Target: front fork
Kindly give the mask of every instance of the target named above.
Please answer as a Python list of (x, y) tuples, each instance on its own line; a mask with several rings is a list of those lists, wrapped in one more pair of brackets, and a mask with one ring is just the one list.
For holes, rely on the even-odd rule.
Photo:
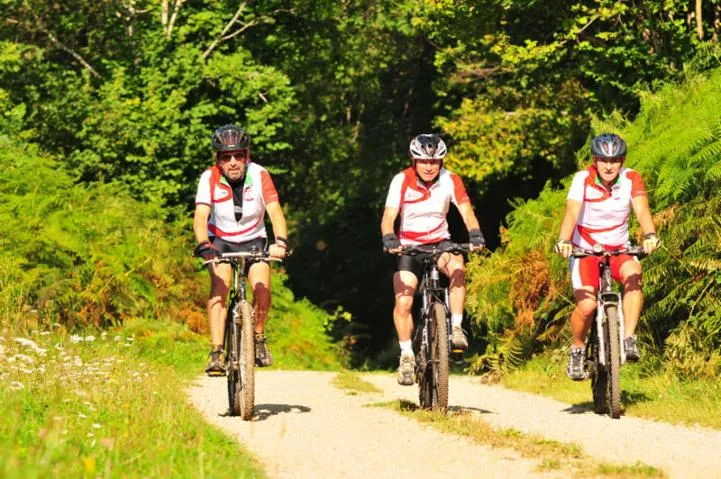
[(608, 305), (616, 305), (618, 321), (618, 329), (619, 333), (617, 338), (609, 338), (609, 340), (619, 340), (620, 361), (622, 365), (626, 362), (624, 344), (623, 338), (624, 334), (624, 321), (622, 295), (620, 292), (607, 292), (603, 293), (599, 292), (597, 299), (598, 305), (595, 318), (596, 324), (597, 343), (599, 350), (599, 363), (604, 365), (606, 364), (605, 343), (603, 336), (605, 331), (604, 322), (606, 320), (605, 307)]

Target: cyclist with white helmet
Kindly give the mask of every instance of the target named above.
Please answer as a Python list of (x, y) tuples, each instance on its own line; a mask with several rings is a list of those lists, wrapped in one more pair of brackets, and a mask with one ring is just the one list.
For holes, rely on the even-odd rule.
[[(568, 194), (565, 213), (561, 225), (559, 237), (554, 249), (568, 259), (574, 246), (590, 250), (595, 245), (600, 245), (608, 250), (618, 250), (629, 243), (628, 220), (632, 209), (644, 233), (643, 248), (648, 255), (660, 246), (660, 240), (656, 234), (644, 184), (638, 172), (624, 166), (627, 149), (625, 141), (617, 135), (607, 133), (595, 137), (591, 144), (593, 165), (575, 174)], [(567, 373), (572, 380), (583, 380), (588, 376), (584, 368), (584, 343), (596, 306), (596, 295), (599, 279), (599, 256), (589, 256), (581, 258), (570, 258), (570, 268), (573, 288), (577, 304), (571, 316), (572, 342)], [(611, 257), (611, 272), (614, 279), (623, 284), (624, 346), (627, 361), (637, 361), (640, 357), (635, 332), (643, 302), (640, 264), (634, 256), (619, 255)]]
[[(220, 253), (249, 251), (252, 247), (263, 251), (267, 248), (270, 256), (280, 258), (285, 256), (288, 248), (286, 220), (280, 205), (278, 195), (270, 175), (266, 169), (250, 160), (250, 137), (241, 127), (230, 124), (216, 129), (211, 137), (215, 163), (202, 174), (198, 186), (193, 226), (197, 245), (193, 254), (207, 261), (218, 257)], [(210, 360), (206, 372), (209, 376), (221, 376), (226, 374), (222, 357), (227, 313), (226, 303), (232, 272), (231, 266), (225, 263), (209, 264), (211, 288), (207, 309), (211, 340)], [(268, 348), (264, 331), (270, 305), (270, 267), (266, 261), (248, 262), (246, 275), (253, 290), (255, 320), (256, 365), (261, 366), (271, 366), (272, 357)], [(270, 219), (276, 241), (268, 247), (264, 220), (266, 211)]]
[[(468, 230), (472, 249), (480, 249), (486, 244), (461, 178), (443, 167), (443, 161), (447, 151), (444, 141), (437, 134), (420, 134), (411, 141), (409, 149), (412, 165), (394, 177), (390, 186), (381, 223), (381, 230), (384, 249), (392, 253), (399, 253), (401, 245), (435, 245), (451, 240), (446, 217), (451, 202), (457, 207)], [(422, 273), (423, 257), (419, 256), (400, 255), (397, 260), (393, 282), (395, 297), (393, 316), (401, 351), (397, 380), (401, 385), (412, 385), (415, 381), (415, 361), (411, 339), (413, 329), (412, 308), (415, 291)], [(450, 280), (450, 305), (452, 320), (452, 342), (455, 349), (466, 349), (468, 345), (467, 339), (461, 327), (465, 294), (465, 273), (463, 256), (445, 253), (438, 261), (439, 268)], [(395, 220), (400, 215), (399, 233), (395, 234)]]

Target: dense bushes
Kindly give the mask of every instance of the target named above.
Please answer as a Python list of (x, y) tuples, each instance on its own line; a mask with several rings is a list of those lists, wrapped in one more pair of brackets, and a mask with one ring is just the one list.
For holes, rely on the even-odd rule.
[[(50, 326), (56, 323), (68, 329), (110, 326), (135, 317), (180, 321), (198, 332), (206, 329), (204, 308), (208, 284), (207, 275), (190, 256), (192, 236), (190, 224), (166, 221), (168, 211), (153, 203), (135, 201), (116, 184), (77, 185), (58, 164), (31, 145), (20, 144), (0, 135), (0, 163), (4, 166), (0, 179), (0, 235), (0, 324), (24, 327)], [(290, 291), (283, 285), (284, 275), (276, 273), (273, 284), (275, 307), (269, 327), (277, 342), (290, 352), (277, 351), (278, 360), (290, 366), (322, 368), (337, 365), (337, 352), (326, 335), (326, 326), (333, 318), (306, 302), (297, 302)]]
[[(721, 201), (718, 197), (721, 187), (721, 123), (718, 113), (721, 109), (721, 70), (706, 77), (694, 76), (681, 85), (669, 85), (658, 93), (642, 95), (641, 113), (630, 124), (616, 117), (594, 121), (594, 131), (617, 131), (629, 141), (628, 165), (640, 171), (646, 183), (655, 220), (663, 241), (663, 249), (644, 261), (646, 302), (639, 332), (646, 346), (664, 355), (670, 368), (699, 376), (716, 374), (721, 366), (718, 355), (721, 350), (721, 311), (717, 298), (721, 297)], [(548, 185), (538, 199), (521, 204), (508, 218), (508, 230), (503, 232), (504, 247), (491, 257), (470, 267), (469, 307), (476, 316), (477, 325), (490, 330), (492, 348), (475, 365), (499, 366), (497, 359), (502, 352), (507, 365), (517, 363), (542, 344), (552, 344), (565, 337), (565, 327), (573, 302), (565, 261), (550, 252), (559, 228), (564, 206), (568, 178), (560, 191)], [(581, 165), (588, 164), (588, 152), (584, 149), (577, 154)], [(638, 231), (631, 229), (638, 241)]]

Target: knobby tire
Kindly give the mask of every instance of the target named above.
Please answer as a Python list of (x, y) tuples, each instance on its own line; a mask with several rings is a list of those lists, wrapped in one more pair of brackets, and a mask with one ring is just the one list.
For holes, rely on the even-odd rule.
[(240, 343), (239, 339), (240, 331), (240, 325), (233, 319), (235, 312), (234, 303), (230, 303), (228, 319), (226, 321), (226, 349), (227, 359), (226, 366), (228, 394), (229, 408), (229, 415), (237, 417), (240, 413), (238, 406), (237, 393), (240, 388), (240, 375), (238, 369), (235, 365), (237, 364), (240, 351)]
[[(598, 333), (595, 323), (596, 319), (594, 317), (594, 326), (591, 331), (592, 339), (592, 361), (593, 367), (591, 373), (591, 383), (594, 407), (594, 412), (598, 414), (606, 414), (608, 411), (608, 367), (609, 362), (608, 357), (608, 348), (605, 348), (604, 359), (600, 355), (600, 345), (598, 339)], [(602, 332), (602, 337), (606, 338), (606, 327)], [(604, 364), (601, 364), (602, 360)]]
[(254, 407), (254, 377), (255, 355), (255, 324), (253, 312), (251, 305), (244, 300), (239, 303), (239, 313), (241, 320), (240, 351), (240, 366), (239, 371), (240, 375), (239, 388), (236, 394), (237, 409), (242, 419), (247, 421), (252, 419)]
[(432, 410), (444, 412), (448, 409), (449, 389), (449, 337), (448, 326), (445, 307), (440, 303), (433, 303), (431, 309), (432, 321), (431, 336), (430, 341), (431, 345), (432, 357), (431, 368), (433, 376), (432, 401)]
[(615, 419), (620, 418), (621, 412), (620, 368), (620, 339), (617, 305), (606, 305), (607, 330), (608, 334), (607, 339), (609, 355), (609, 379), (608, 390), (609, 408), (611, 417)]

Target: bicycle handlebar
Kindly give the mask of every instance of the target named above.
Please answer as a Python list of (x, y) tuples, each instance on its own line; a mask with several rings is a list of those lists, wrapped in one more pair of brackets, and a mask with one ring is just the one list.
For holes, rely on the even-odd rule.
[(571, 256), (573, 257), (580, 258), (590, 256), (603, 256), (605, 257), (621, 255), (629, 255), (641, 258), (647, 256), (642, 246), (630, 246), (616, 250), (609, 250), (603, 249), (598, 251), (575, 247), (573, 248)]
[(432, 256), (445, 253), (458, 254), (477, 252), (482, 248), (471, 250), (472, 244), (470, 243), (449, 243), (443, 246), (434, 245), (431, 247), (423, 245), (409, 245), (401, 246), (399, 251), (395, 252), (385, 251), (389, 254), (402, 255), (407, 255), (428, 254)]
[(203, 266), (212, 263), (231, 263), (234, 259), (241, 258), (248, 258), (253, 259), (275, 261), (282, 262), (284, 258), (278, 258), (270, 256), (266, 251), (248, 251), (246, 252), (237, 252), (221, 253), (219, 258), (208, 260), (203, 262)]

